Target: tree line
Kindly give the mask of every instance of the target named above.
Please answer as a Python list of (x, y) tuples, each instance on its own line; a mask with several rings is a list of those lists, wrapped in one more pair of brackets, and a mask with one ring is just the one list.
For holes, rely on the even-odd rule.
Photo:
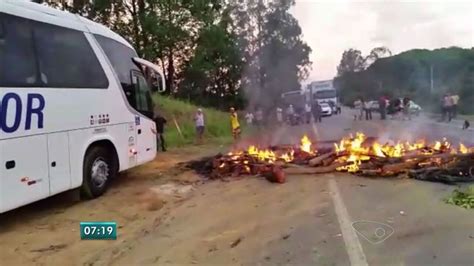
[(468, 49), (454, 47), (431, 50), (423, 49), (414, 49), (392, 56), (387, 48), (382, 47), (373, 49), (369, 55), (364, 57), (359, 50), (351, 49), (344, 51), (338, 69), (338, 74), (335, 80), (336, 87), (340, 90), (341, 99), (345, 104), (349, 104), (359, 97), (371, 100), (375, 100), (384, 95), (391, 97), (409, 97), (430, 111), (439, 112), (441, 98), (446, 92), (460, 95), (459, 105), (461, 113), (470, 114), (474, 113), (474, 63), (474, 48)]
[(282, 92), (299, 89), (301, 81), (307, 77), (311, 64), (309, 57), (311, 49), (301, 38), (302, 32), (297, 21), (288, 10), (295, 4), (294, 0), (126, 0), (33, 0), (53, 7), (75, 13), (107, 26), (127, 39), (135, 48), (140, 56), (163, 67), (168, 94), (203, 105), (224, 109), (233, 106), (241, 108), (247, 105), (269, 107), (279, 101)]

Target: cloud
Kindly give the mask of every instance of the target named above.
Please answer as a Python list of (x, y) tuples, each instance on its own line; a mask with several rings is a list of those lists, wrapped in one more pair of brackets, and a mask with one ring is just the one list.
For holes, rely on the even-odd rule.
[(297, 1), (292, 11), (302, 27), (304, 40), (314, 49), (311, 58), (314, 63), (309, 80), (334, 78), (338, 64), (343, 51), (349, 48), (357, 48), (367, 55), (373, 47), (384, 45), (396, 53), (415, 48), (425, 48), (430, 49), (453, 46), (474, 47), (474, 1), (428, 1), (406, 2), (372, 1), (365, 2), (345, 1)]

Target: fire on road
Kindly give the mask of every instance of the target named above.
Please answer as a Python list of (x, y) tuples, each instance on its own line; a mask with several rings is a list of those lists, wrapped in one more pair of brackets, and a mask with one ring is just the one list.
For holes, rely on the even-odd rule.
[[(320, 265), (332, 264), (339, 265), (359, 264), (378, 265), (395, 264), (418, 265), (473, 265), (472, 237), (474, 214), (461, 208), (445, 204), (442, 200), (452, 188), (440, 183), (420, 182), (412, 179), (362, 178), (344, 170), (315, 175), (288, 173), (306, 170), (313, 170), (324, 166), (283, 167), (296, 163), (305, 149), (308, 154), (307, 163), (325, 154), (345, 154), (334, 159), (331, 164), (342, 158), (349, 159), (351, 151), (357, 155), (371, 157), (368, 161), (361, 160), (358, 166), (360, 170), (374, 158), (378, 160), (398, 160), (411, 154), (408, 145), (399, 157), (386, 151), (385, 157), (377, 156), (372, 136), (379, 136), (382, 128), (389, 128), (393, 135), (403, 132), (389, 125), (362, 122), (355, 125), (343, 117), (325, 119), (323, 127), (318, 128), (319, 139), (316, 138), (311, 126), (291, 127), (276, 130), (277, 140), (253, 141), (255, 149), (249, 153), (248, 146), (239, 154), (259, 163), (259, 153), (253, 156), (248, 155), (261, 150), (256, 144), (276, 154), (272, 164), (281, 166), (287, 175), (286, 183), (282, 185), (271, 184), (259, 178), (249, 177), (230, 182), (213, 181), (198, 185), (200, 179), (172, 164), (217, 153), (215, 149), (203, 150), (199, 147), (192, 150), (173, 151), (144, 168), (132, 171), (118, 180), (119, 184), (97, 201), (76, 203), (68, 209), (49, 201), (49, 211), (42, 209), (23, 210), (10, 216), (16, 223), (0, 235), (4, 259), (11, 263), (47, 263), (53, 260), (66, 262), (70, 257), (80, 262), (98, 265), (123, 264), (224, 264), (273, 265), (277, 264)], [(104, 220), (118, 220), (118, 240), (111, 242), (81, 242), (73, 230), (78, 223), (88, 217)], [(141, 199), (146, 195), (146, 202), (162, 197), (154, 193), (163, 185), (176, 187), (192, 175), (194, 187), (187, 195), (171, 195), (163, 207), (155, 208), (151, 205), (141, 205)], [(463, 155), (458, 144), (443, 145), (442, 135), (425, 139), (429, 149), (416, 151), (427, 153), (416, 155), (432, 157), (439, 155), (455, 158)], [(378, 227), (357, 228), (369, 241), (353, 230), (352, 223), (368, 225), (362, 221), (389, 225), (394, 232), (382, 242), (373, 241), (373, 237), (383, 238)], [(279, 149), (271, 150), (272, 146), (289, 149), (280, 143), (294, 143), (292, 160), (278, 159)], [(354, 134), (353, 138), (342, 139), (350, 134), (345, 128), (366, 133), (368, 137), (362, 141)], [(50, 228), (36, 228), (33, 221), (55, 225)], [(306, 133), (311, 143), (301, 143), (301, 137)], [(364, 152), (359, 154), (353, 150), (359, 143)], [(50, 244), (44, 247), (44, 239), (49, 239)], [(337, 151), (334, 142), (344, 150)], [(462, 140), (468, 150), (470, 143)], [(455, 148), (458, 154), (452, 154), (451, 148)], [(382, 147), (387, 141), (378, 140)], [(440, 140), (439, 152), (436, 139)], [(163, 173), (156, 177), (158, 169)], [(39, 253), (31, 250), (47, 250)], [(171, 170), (163, 171), (165, 165)], [(264, 165), (271, 161), (265, 158)], [(239, 152), (233, 150), (233, 157)], [(396, 142), (389, 144), (395, 148)], [(414, 139), (412, 145), (419, 143)]]

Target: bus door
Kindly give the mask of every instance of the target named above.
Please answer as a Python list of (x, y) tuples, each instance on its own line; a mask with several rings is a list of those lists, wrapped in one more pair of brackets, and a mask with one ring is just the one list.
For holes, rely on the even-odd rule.
[[(136, 156), (138, 164), (152, 160), (156, 154), (156, 134), (154, 133), (155, 127), (154, 121), (152, 120), (154, 115), (153, 109), (154, 107), (152, 101), (149, 84), (141, 72), (137, 71), (132, 71), (132, 80), (133, 88), (130, 94), (130, 101), (134, 101), (134, 108), (144, 116), (136, 115), (135, 119), (136, 137)], [(145, 119), (146, 117), (150, 119)]]
[(48, 162), (49, 171), (50, 189), (50, 194), (56, 194), (63, 191), (67, 190), (71, 188), (71, 175), (70, 171), (69, 150), (69, 137), (67, 132), (48, 133), (47, 140)]

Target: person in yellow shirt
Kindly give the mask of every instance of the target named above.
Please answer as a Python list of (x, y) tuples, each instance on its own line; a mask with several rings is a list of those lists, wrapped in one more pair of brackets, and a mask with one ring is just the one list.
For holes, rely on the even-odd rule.
[(231, 107), (230, 110), (230, 119), (232, 132), (234, 139), (234, 140), (238, 140), (240, 137), (241, 129), (240, 131), (240, 126), (237, 113), (233, 107)]

